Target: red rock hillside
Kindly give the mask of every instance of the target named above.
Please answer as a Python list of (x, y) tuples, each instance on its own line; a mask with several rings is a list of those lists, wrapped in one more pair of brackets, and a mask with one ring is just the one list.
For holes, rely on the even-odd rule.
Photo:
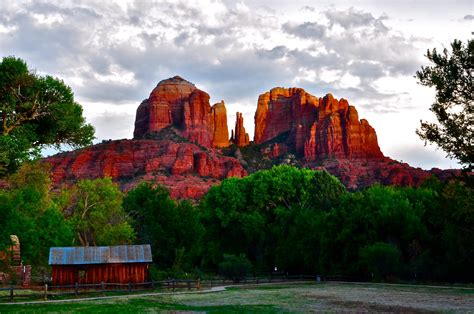
[(177, 76), (160, 82), (147, 98), (138, 106), (136, 117), (134, 139), (109, 141), (71, 152), (63, 153), (44, 159), (52, 165), (53, 180), (56, 186), (75, 182), (79, 179), (89, 179), (110, 176), (126, 191), (145, 179), (167, 186), (173, 198), (201, 198), (211, 186), (217, 184), (224, 178), (245, 176), (250, 172), (283, 163), (316, 169), (325, 169), (337, 176), (351, 190), (375, 184), (418, 185), (433, 173), (445, 180), (460, 173), (456, 170), (446, 171), (435, 169), (427, 171), (398, 162), (384, 156), (379, 148), (375, 131), (365, 119), (359, 119), (357, 110), (344, 99), (337, 100), (330, 94), (320, 99), (299, 88), (275, 88), (259, 97), (255, 120), (255, 132), (254, 143), (249, 143), (249, 137), (244, 128), (242, 114), (237, 113), (236, 125), (230, 141), (236, 146), (226, 149), (230, 144), (227, 123), (226, 107), (223, 101), (210, 107), (208, 94), (198, 89), (191, 83)]
[(173, 198), (201, 198), (211, 186), (228, 177), (242, 177), (248, 174), (235, 158), (223, 156), (212, 150), (203, 150), (195, 144), (175, 142), (167, 139), (162, 140), (121, 140), (106, 142), (71, 152), (61, 153), (46, 159), (52, 166), (53, 183), (57, 184), (74, 182), (79, 179), (90, 179), (104, 177), (110, 177), (121, 185), (123, 189), (127, 190), (144, 180), (158, 183), (168, 187)]

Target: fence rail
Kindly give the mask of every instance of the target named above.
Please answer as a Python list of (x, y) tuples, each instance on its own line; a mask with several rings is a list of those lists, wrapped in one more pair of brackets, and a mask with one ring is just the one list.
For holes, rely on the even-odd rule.
[(299, 275), (298, 276), (256, 277), (248, 277), (237, 281), (223, 278), (211, 278), (203, 280), (175, 279), (171, 279), (159, 281), (153, 281), (138, 283), (107, 283), (103, 282), (95, 284), (80, 284), (57, 286), (47, 284), (27, 287), (17, 286), (0, 287), (0, 302), (4, 301), (8, 301), (12, 302), (16, 299), (45, 299), (43, 300), (53, 299), (64, 296), (71, 296), (78, 297), (82, 294), (88, 294), (105, 295), (108, 293), (134, 293), (144, 291), (156, 290), (156, 289), (172, 291), (180, 290), (200, 290), (204, 288), (211, 288), (217, 286), (237, 284), (253, 284), (272, 283), (296, 281), (316, 281), (321, 279), (317, 276)]

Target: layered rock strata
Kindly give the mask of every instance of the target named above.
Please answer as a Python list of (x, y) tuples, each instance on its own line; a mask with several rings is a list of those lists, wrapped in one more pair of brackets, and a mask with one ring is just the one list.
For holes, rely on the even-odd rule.
[(166, 140), (120, 140), (107, 142), (71, 152), (58, 154), (46, 159), (52, 166), (51, 172), (54, 184), (58, 186), (63, 183), (71, 183), (81, 179), (90, 179), (104, 177), (110, 177), (121, 185), (122, 189), (126, 190), (144, 180), (154, 182), (165, 185), (170, 191), (172, 198), (201, 198), (211, 186), (228, 177), (242, 177), (248, 174), (236, 158), (221, 156), (210, 150), (203, 150), (195, 144), (187, 143), (179, 143), (164, 139)]

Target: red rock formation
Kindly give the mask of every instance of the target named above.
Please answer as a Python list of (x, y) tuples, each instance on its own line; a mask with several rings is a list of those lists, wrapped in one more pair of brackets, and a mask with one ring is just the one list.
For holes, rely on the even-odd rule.
[[(242, 164), (256, 170), (237, 148), (236, 158), (223, 156), (221, 150), (214, 150), (215, 147), (227, 147), (229, 143), (225, 102), (218, 103), (210, 107), (208, 94), (198, 89), (192, 84), (179, 77), (161, 81), (147, 99), (138, 106), (135, 125), (134, 140), (109, 141), (80, 150), (60, 154), (44, 159), (52, 165), (52, 177), (56, 186), (75, 182), (79, 179), (89, 179), (109, 176), (125, 190), (130, 189), (144, 179), (167, 186), (173, 198), (200, 198), (214, 185), (224, 178), (248, 175)], [(430, 172), (404, 164), (383, 156), (378, 145), (375, 131), (365, 119), (359, 120), (357, 110), (344, 99), (337, 100), (331, 94), (319, 99), (307, 93), (301, 88), (275, 88), (260, 96), (255, 117), (255, 143), (260, 145), (260, 155), (252, 156), (253, 160), (263, 159), (267, 161), (278, 159), (284, 163), (288, 160), (304, 167), (327, 170), (340, 178), (347, 188), (356, 189), (375, 184), (418, 185), (433, 173), (445, 180), (459, 174), (455, 171), (442, 171), (436, 168)], [(244, 127), (242, 114), (237, 113), (236, 126), (231, 139), (239, 147), (248, 145), (249, 139)], [(0, 181), (0, 186), (7, 183)], [(190, 142), (184, 142), (183, 137)]]
[(285, 89), (281, 88), (274, 88), (270, 92), (260, 95), (255, 116), (255, 143), (260, 144), (280, 136), (287, 134), (285, 142), (299, 155), (303, 155), (307, 161), (322, 160), (328, 158), (382, 158), (383, 154), (380, 150), (375, 132), (366, 120), (359, 120), (355, 107), (349, 105), (346, 99), (336, 100), (331, 94), (319, 99), (307, 93), (302, 89), (296, 88)]
[(236, 115), (235, 134), (233, 130), (232, 133), (232, 137), (231, 139), (234, 144), (239, 147), (243, 147), (249, 145), (249, 137), (248, 132), (247, 134), (243, 125), (243, 118), (242, 113), (237, 112)]
[[(419, 186), (425, 180), (433, 175), (435, 175), (444, 181), (461, 176), (461, 170), (444, 170), (437, 172), (438, 169), (434, 168), (429, 171), (412, 167), (406, 163), (401, 163), (386, 157), (379, 159), (339, 159), (325, 160), (318, 163), (317, 169), (325, 169), (332, 174), (339, 178), (344, 185), (350, 190), (355, 190), (370, 186), (376, 183), (387, 185), (414, 186)], [(304, 166), (311, 167), (307, 162)]]
[(221, 102), (213, 105), (211, 109), (211, 116), (213, 127), (214, 132), (213, 137), (213, 147), (219, 147), (217, 148), (225, 147), (229, 146), (229, 136), (227, 122), (227, 118), (226, 109), (223, 99)]
[(109, 176), (115, 181), (121, 184), (122, 188), (129, 189), (143, 180), (149, 180), (167, 186), (170, 190), (172, 196), (176, 198), (201, 198), (212, 185), (219, 183), (219, 180), (229, 177), (240, 177), (248, 175), (236, 158), (221, 156), (210, 150), (203, 150), (194, 144), (186, 143), (177, 143), (170, 140), (117, 140), (91, 146), (84, 149), (58, 154), (44, 160), (51, 164), (53, 181), (56, 186), (65, 183), (75, 182), (79, 179), (89, 179)]
[[(296, 131), (298, 126), (301, 125), (303, 133), (310, 130), (312, 123), (316, 120), (318, 102), (317, 98), (307, 93), (301, 88), (275, 88), (259, 96), (255, 118), (255, 128), (254, 143), (260, 144), (269, 140), (285, 132)], [(299, 141), (298, 150), (302, 151), (304, 142), (300, 137)], [(296, 143), (295, 134), (294, 133), (291, 142)]]
[(137, 110), (135, 125), (134, 138), (138, 139), (143, 138), (148, 134), (157, 132), (169, 126), (174, 127), (176, 131), (182, 136), (192, 142), (208, 148), (217, 147), (225, 147), (229, 145), (228, 136), (226, 110), (223, 102), (213, 108), (210, 107), (208, 94), (198, 89), (191, 83), (176, 75), (175, 77), (161, 81), (151, 93), (148, 99), (144, 100)]
[(310, 161), (315, 160), (316, 160), (316, 141), (317, 127), (317, 123), (313, 123), (308, 137), (304, 144), (304, 155), (305, 159)]
[(193, 143), (197, 143), (205, 147), (212, 148), (213, 137), (212, 139), (214, 133), (211, 116), (211, 108), (209, 104), (209, 95), (203, 91), (195, 90), (190, 96), (188, 101), (184, 101), (182, 106), (183, 112), (183, 122), (182, 124), (183, 128), (182, 135)]

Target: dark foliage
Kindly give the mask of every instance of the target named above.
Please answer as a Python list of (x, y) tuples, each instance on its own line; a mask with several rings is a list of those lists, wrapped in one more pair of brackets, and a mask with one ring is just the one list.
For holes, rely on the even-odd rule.
[(61, 80), (48, 76), (39, 76), (29, 70), (27, 65), (23, 60), (13, 57), (4, 57), (0, 65), (0, 176), (14, 172), (23, 161), (39, 156), (40, 148), (52, 145), (59, 149), (61, 145), (69, 145), (73, 147), (80, 147), (91, 143), (93, 138), (94, 130), (92, 126), (86, 123), (82, 113), (82, 107), (75, 102), (72, 90)]
[(433, 65), (421, 68), (416, 75), (422, 85), (436, 88), (436, 99), (430, 109), (436, 116), (438, 123), (421, 122), (421, 127), (416, 133), (427, 142), (435, 143), (442, 149), (447, 152), (449, 157), (458, 159), (468, 168), (472, 169), (474, 161), (474, 87), (473, 83), (474, 63), (474, 40), (468, 40), (467, 44), (455, 39), (451, 45), (451, 51), (445, 48), (441, 54), (435, 49), (428, 51), (426, 56)]

